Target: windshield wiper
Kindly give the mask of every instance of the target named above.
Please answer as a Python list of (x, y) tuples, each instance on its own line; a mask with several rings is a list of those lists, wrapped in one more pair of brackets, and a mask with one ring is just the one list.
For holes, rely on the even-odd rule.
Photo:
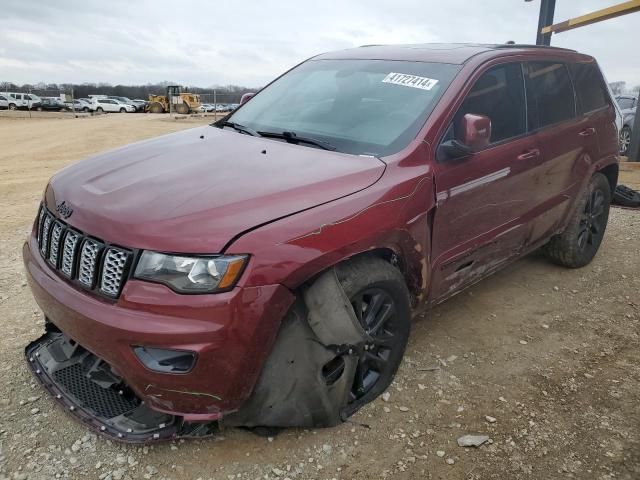
[(332, 151), (336, 150), (336, 147), (328, 142), (322, 140), (316, 139), (310, 137), (298, 136), (295, 132), (289, 131), (284, 131), (280, 133), (274, 132), (256, 132), (261, 136), (269, 138), (279, 138), (283, 139), (289, 143), (297, 144), (300, 143), (305, 143), (313, 145), (323, 149)]
[(239, 132), (248, 134), (252, 136), (260, 137), (261, 134), (254, 130), (250, 128), (234, 122), (224, 121), (217, 124), (221, 128), (227, 126), (232, 128)]

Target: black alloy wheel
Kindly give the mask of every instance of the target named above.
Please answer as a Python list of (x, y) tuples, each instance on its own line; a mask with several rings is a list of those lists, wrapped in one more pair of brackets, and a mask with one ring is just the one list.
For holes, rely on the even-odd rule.
[(591, 191), (584, 208), (582, 217), (580, 223), (578, 238), (578, 247), (580, 251), (584, 251), (589, 246), (599, 243), (604, 232), (605, 225), (605, 195), (601, 190), (597, 188)]
[(361, 325), (367, 333), (372, 338), (372, 342), (365, 344), (364, 349), (359, 357), (354, 380), (349, 399), (349, 403), (356, 402), (372, 391), (375, 386), (381, 378), (386, 379), (394, 375), (397, 365), (393, 363), (394, 350), (403, 351), (406, 340), (403, 336), (398, 334), (398, 318), (396, 306), (392, 297), (388, 292), (380, 288), (365, 288), (352, 297), (351, 303)]

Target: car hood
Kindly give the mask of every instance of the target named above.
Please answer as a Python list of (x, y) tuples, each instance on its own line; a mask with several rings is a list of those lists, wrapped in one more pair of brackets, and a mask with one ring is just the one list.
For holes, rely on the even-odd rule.
[(98, 155), (65, 168), (52, 178), (45, 194), (47, 207), (52, 211), (62, 202), (73, 211), (66, 221), (75, 228), (114, 244), (128, 247), (185, 253), (220, 253), (227, 243), (247, 230), (359, 191), (375, 183), (383, 173), (385, 164), (377, 158), (344, 154), (250, 136), (226, 129), (204, 126), (141, 142)]

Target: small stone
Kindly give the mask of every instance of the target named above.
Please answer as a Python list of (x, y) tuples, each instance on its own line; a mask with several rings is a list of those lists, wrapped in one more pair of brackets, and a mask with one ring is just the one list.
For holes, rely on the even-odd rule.
[(277, 476), (281, 476), (285, 474), (286, 473), (282, 470), (278, 468), (274, 467), (273, 469), (272, 467), (272, 473)]
[(40, 409), (38, 408), (34, 408), (30, 410), (30, 413), (33, 415), (35, 415), (39, 413), (40, 411)]
[(443, 458), (445, 455), (445, 451), (440, 450), (436, 452), (436, 454), (438, 457)]
[(125, 470), (121, 468), (113, 471), (112, 474), (113, 480), (121, 480), (124, 478), (125, 474)]
[(322, 448), (324, 453), (329, 454), (332, 452), (332, 446), (328, 444), (323, 444)]
[(123, 465), (127, 463), (127, 461), (126, 457), (122, 454), (118, 454), (116, 457), (116, 463)]
[(518, 342), (522, 345), (526, 345), (529, 343), (525, 340), (521, 340)]
[(385, 413), (389, 413), (391, 412), (390, 408), (389, 408), (385, 406), (384, 405), (383, 410)]
[(405, 406), (400, 406), (399, 409), (401, 412), (405, 412), (409, 411), (409, 408)]
[(457, 441), (458, 445), (462, 447), (478, 447), (489, 440), (489, 437), (485, 435), (465, 435), (458, 438)]
[(147, 473), (148, 474), (152, 476), (158, 473), (158, 469), (155, 466), (151, 465), (147, 465), (145, 469)]
[(504, 397), (500, 396), (498, 399), (499, 401), (507, 403), (507, 401)]
[(547, 329), (549, 329), (549, 325), (547, 324), (542, 324), (542, 328)]
[(390, 393), (388, 392), (384, 392), (381, 396), (384, 402), (388, 402), (390, 398)]
[(554, 286), (553, 289), (553, 290), (557, 292), (558, 290), (559, 292), (559, 288), (558, 286)]
[(487, 415), (486, 414), (485, 418), (487, 422), (492, 423), (496, 423), (497, 419), (494, 417)]
[(425, 390), (426, 388), (426, 386), (422, 384), (419, 383), (418, 386), (419, 390)]
[(30, 403), (32, 403), (36, 401), (41, 397), (37, 396), (32, 396), (27, 399), (27, 401)]
[(449, 465), (453, 465), (455, 462), (456, 461), (452, 458), (448, 458), (447, 457), (446, 462)]

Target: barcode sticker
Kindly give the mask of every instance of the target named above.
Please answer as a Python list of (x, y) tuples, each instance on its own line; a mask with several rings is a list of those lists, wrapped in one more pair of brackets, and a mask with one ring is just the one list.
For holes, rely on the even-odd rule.
[(384, 83), (388, 83), (421, 89), (426, 90), (431, 90), (438, 82), (438, 80), (420, 76), (391, 72), (381, 81)]

